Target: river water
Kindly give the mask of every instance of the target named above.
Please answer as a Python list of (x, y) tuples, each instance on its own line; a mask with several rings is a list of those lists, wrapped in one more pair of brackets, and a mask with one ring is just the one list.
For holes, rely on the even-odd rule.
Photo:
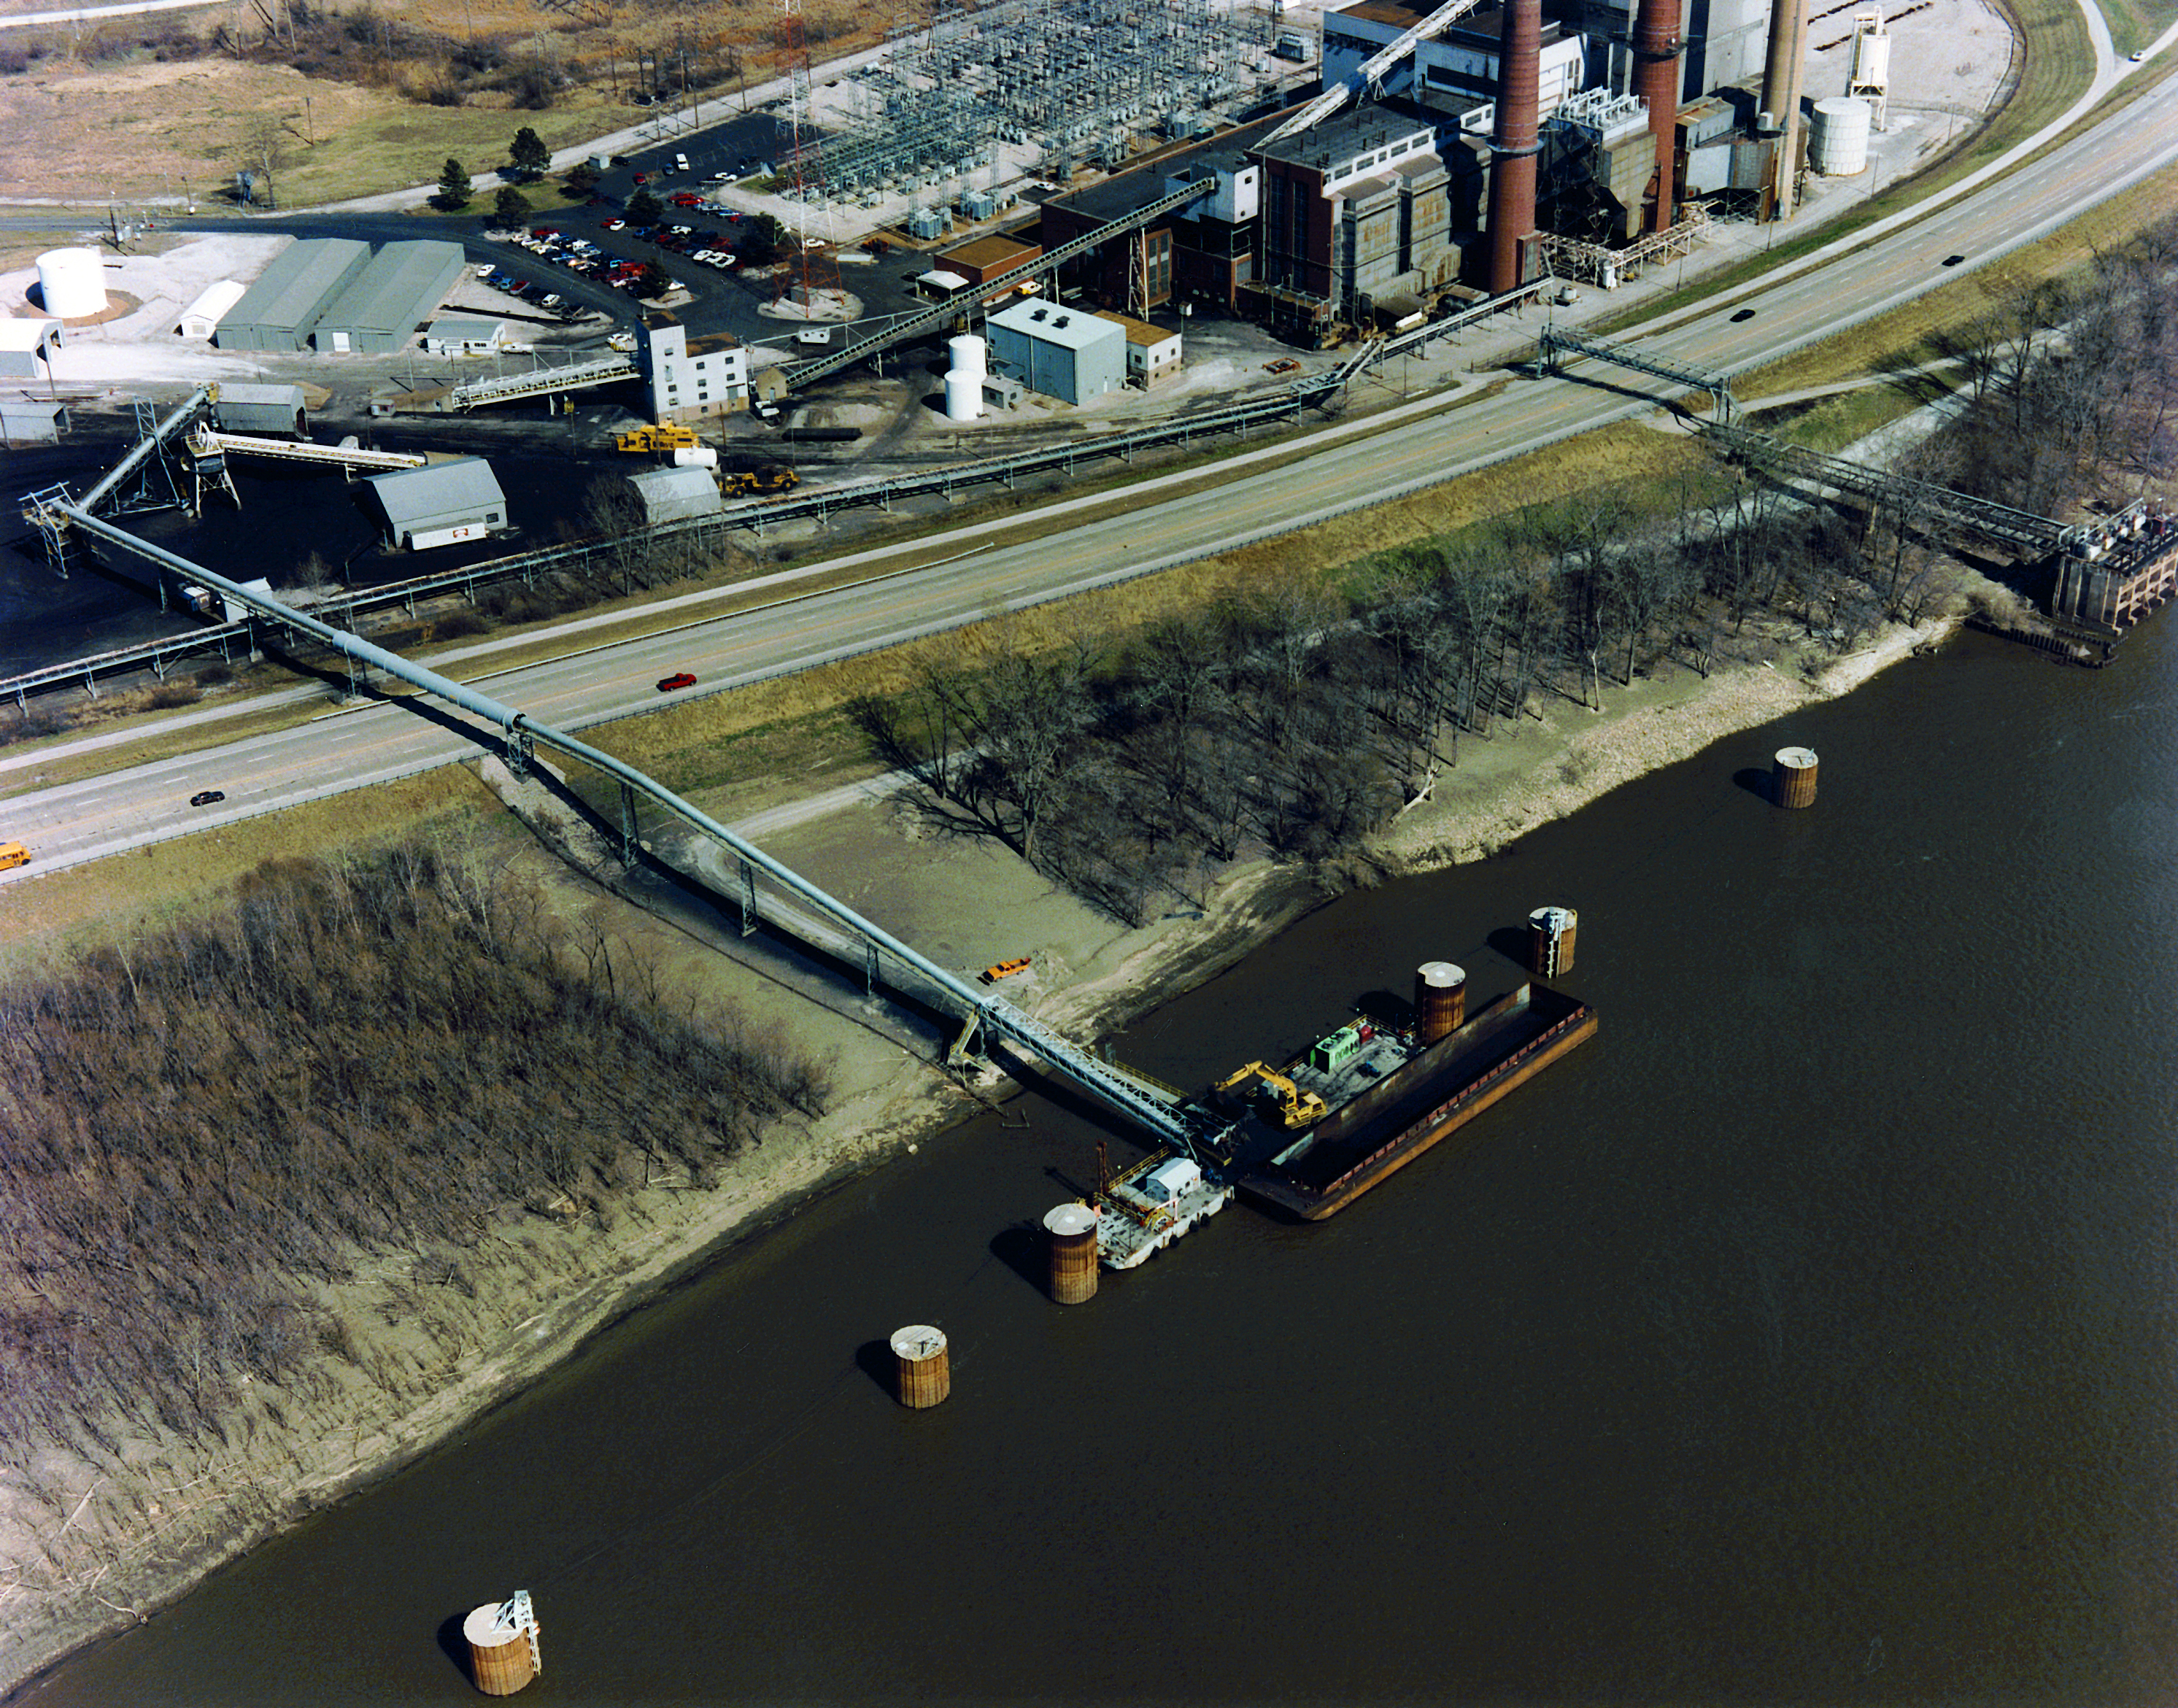
[[(2178, 1653), (2173, 1637), (2173, 999), (2178, 978), (2178, 623), (2165, 614), (2097, 674), (1977, 639), (1623, 789), (1481, 865), (1344, 898), (1119, 1040), (1123, 1055), (1190, 1084), (1328, 1029), (1368, 989), (1407, 991), (1420, 960), (1461, 960), (1480, 994), (1514, 982), (1508, 933), (1544, 901), (1580, 910), (1576, 989), (1601, 1012), (1599, 1037), (1331, 1223), (1283, 1226), (1241, 1205), (1077, 1309), (1046, 1301), (1017, 1231), (1090, 1173), (1097, 1125), (1043, 1097), (947, 1135), (729, 1258), (411, 1470), (254, 1555), (151, 1623), (76, 1660), (30, 1695), (40, 1704), (410, 1704), (464, 1700), (446, 1621), (526, 1586), (545, 1627), (540, 1703), (1364, 1701), (1650, 1696), (1695, 1700), (2167, 1702)], [(875, 1378), (885, 1334), (926, 1320), (952, 1337), (954, 1395), (934, 1411), (902, 1411)], [(1782, 813), (1756, 792), (1773, 749), (1791, 741), (1821, 755), (1817, 806)]]

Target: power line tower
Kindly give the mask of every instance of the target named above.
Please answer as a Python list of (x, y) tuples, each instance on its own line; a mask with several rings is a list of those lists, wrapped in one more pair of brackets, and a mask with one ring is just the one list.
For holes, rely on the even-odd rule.
[(813, 320), (829, 306), (836, 319), (843, 289), (833, 242), (833, 214), (824, 181), (823, 135), (815, 124), (813, 78), (801, 16), (801, 0), (780, 0), (783, 18), (781, 37), (791, 80), (790, 118), (792, 141), (791, 168), (795, 200), (802, 211), (798, 226), (789, 232), (796, 249), (780, 271), (774, 306), (785, 302)]

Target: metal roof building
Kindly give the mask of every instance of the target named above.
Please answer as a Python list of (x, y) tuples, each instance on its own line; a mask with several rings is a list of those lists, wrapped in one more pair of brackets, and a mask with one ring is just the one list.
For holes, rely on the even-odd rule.
[(242, 299), (246, 288), (237, 280), (220, 280), (207, 287), (182, 313), (175, 331), (183, 338), (211, 339), (222, 319)]
[(302, 438), (308, 433), (304, 396), (300, 385), (260, 384), (220, 382), (211, 404), (212, 419), (218, 430), (239, 434), (276, 434)]
[(720, 487), (709, 468), (692, 466), (659, 468), (627, 476), (627, 484), (642, 506), (645, 526), (716, 513), (724, 507)]
[(329, 303), (317, 320), (313, 340), (320, 353), (356, 352), (385, 353), (400, 349), (438, 308), (461, 274), (464, 259), (459, 244), (443, 241), (413, 241), (386, 244)]
[(215, 341), (222, 349), (298, 351), (304, 348), (326, 305), (368, 264), (369, 244), (354, 239), (322, 239), (298, 242), (280, 254), (220, 320)]
[(507, 511), (503, 494), (487, 460), (470, 456), (429, 464), (420, 468), (369, 477), (367, 481), (386, 518), (387, 543), (414, 551), (482, 537), (506, 528)]
[(1128, 335), (1120, 323), (1035, 297), (989, 315), (984, 325), (993, 364), (1002, 374), (1020, 380), (1030, 389), (1075, 405), (1120, 388), (1126, 382)]
[(0, 444), (9, 446), (56, 442), (69, 420), (64, 406), (56, 402), (0, 398)]

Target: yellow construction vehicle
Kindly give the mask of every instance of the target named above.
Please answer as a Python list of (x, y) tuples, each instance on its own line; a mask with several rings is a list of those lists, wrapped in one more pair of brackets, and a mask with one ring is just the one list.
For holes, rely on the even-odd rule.
[(1215, 1095), (1223, 1102), (1244, 1106), (1261, 1097), (1282, 1126), (1290, 1130), (1308, 1126), (1328, 1113), (1325, 1100), (1315, 1092), (1299, 1089), (1289, 1077), (1272, 1070), (1261, 1061), (1252, 1061), (1215, 1086)]
[(623, 452), (641, 454), (668, 452), (676, 448), (693, 448), (700, 442), (693, 429), (680, 424), (660, 423), (643, 425), (616, 435), (616, 449)]
[(798, 473), (785, 465), (772, 463), (752, 469), (724, 473), (720, 477), (720, 486), (725, 495), (779, 494), (790, 490), (799, 484)]

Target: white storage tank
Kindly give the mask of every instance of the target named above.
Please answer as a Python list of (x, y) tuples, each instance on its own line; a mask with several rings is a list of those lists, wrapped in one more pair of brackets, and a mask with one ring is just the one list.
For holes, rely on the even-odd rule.
[(1815, 101), (1809, 135), (1809, 162), (1814, 172), (1825, 176), (1852, 176), (1866, 169), (1871, 122), (1870, 108), (1865, 101), (1840, 96)]
[(104, 313), (107, 305), (101, 256), (96, 249), (83, 247), (45, 251), (36, 260), (44, 312), (63, 320), (90, 317)]
[(716, 468), (719, 463), (719, 454), (715, 447), (698, 446), (674, 446), (670, 455), (672, 466)]
[(944, 377), (946, 416), (949, 420), (958, 423), (974, 421), (981, 417), (982, 375), (965, 372), (956, 368), (949, 371)]
[(950, 337), (948, 345), (951, 370), (981, 378), (987, 371), (984, 340), (980, 336), (964, 334)]

